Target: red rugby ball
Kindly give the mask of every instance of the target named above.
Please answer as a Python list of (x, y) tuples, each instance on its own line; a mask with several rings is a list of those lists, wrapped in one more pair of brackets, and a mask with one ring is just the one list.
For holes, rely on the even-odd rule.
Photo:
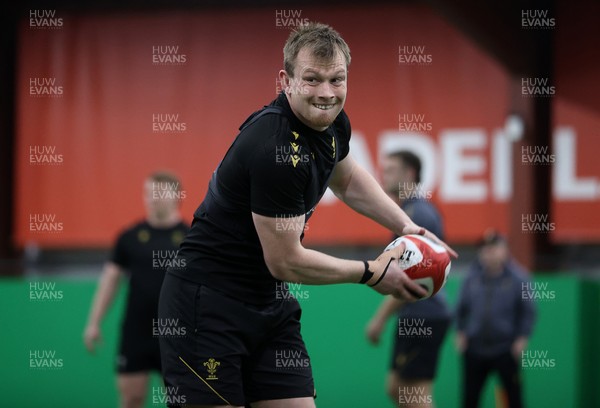
[(405, 235), (394, 240), (385, 248), (385, 252), (399, 246), (403, 242), (405, 245), (405, 249), (399, 261), (400, 266), (410, 278), (427, 290), (428, 295), (422, 299), (428, 298), (434, 295), (444, 286), (451, 267), (451, 262), (449, 254), (445, 248), (435, 243), (429, 239), (419, 235)]

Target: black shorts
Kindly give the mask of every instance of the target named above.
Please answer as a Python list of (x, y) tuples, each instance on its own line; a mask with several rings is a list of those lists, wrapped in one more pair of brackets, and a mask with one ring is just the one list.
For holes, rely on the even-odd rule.
[(119, 352), (116, 359), (116, 364), (117, 372), (122, 374), (155, 371), (161, 372), (161, 360), (159, 343), (158, 338), (151, 337), (149, 328), (145, 330), (145, 335), (140, 334), (137, 330), (124, 327), (122, 331)]
[(301, 308), (295, 299), (279, 300), (265, 306), (247, 304), (208, 287), (167, 274), (162, 287), (159, 306), (159, 322), (167, 326), (159, 338), (168, 407), (176, 407), (182, 404), (215, 405), (244, 405), (256, 401), (314, 396), (314, 385), (310, 360), (300, 333)]
[(435, 375), (439, 356), (439, 352), (450, 323), (450, 319), (413, 319), (399, 318), (398, 320), (404, 320), (402, 324), (398, 321), (397, 328), (394, 333), (395, 338), (394, 342), (391, 367), (402, 379), (418, 380), (421, 379), (433, 379)]

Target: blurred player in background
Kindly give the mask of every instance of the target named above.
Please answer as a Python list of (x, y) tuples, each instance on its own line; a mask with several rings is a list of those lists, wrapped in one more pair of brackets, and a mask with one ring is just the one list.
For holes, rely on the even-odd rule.
[(309, 358), (300, 331), (301, 309), (296, 299), (290, 299), (282, 282), (310, 284), (363, 283), (384, 294), (391, 294), (411, 301), (427, 293), (403, 272), (397, 261), (404, 246), (387, 252), (372, 262), (340, 259), (303, 247), (302, 238), (306, 223), (328, 186), (346, 204), (398, 234), (421, 234), (440, 242), (432, 233), (417, 225), (388, 197), (372, 176), (356, 163), (349, 153), (350, 123), (344, 110), (350, 54), (348, 46), (336, 31), (323, 24), (312, 23), (300, 27), (290, 34), (284, 48), (284, 69), (279, 72), (279, 78), (285, 90), (267, 107), (250, 116), (213, 175), (206, 197), (195, 213), (191, 229), (181, 246), (178, 257), (187, 261), (187, 267), (179, 270), (169, 269), (161, 291), (159, 317), (176, 320), (186, 327), (187, 337), (160, 337), (164, 377), (167, 388), (176, 390), (190, 404), (206, 407), (250, 405), (255, 408), (314, 408), (315, 389), (310, 364), (290, 369), (281, 366), (281, 355), (294, 355), (294, 361), (308, 362)]
[(474, 408), (478, 406), (481, 391), (489, 374), (497, 371), (504, 388), (511, 408), (517, 408), (522, 406), (520, 362), (522, 352), (526, 347), (528, 339), (531, 334), (535, 318), (534, 304), (523, 293), (524, 284), (529, 282), (527, 274), (510, 256), (508, 245), (504, 237), (494, 231), (488, 231), (484, 236), (480, 245), (478, 258), (472, 266), (462, 285), (457, 311), (457, 328), (456, 343), (458, 350), (462, 353), (464, 366), (463, 403), (464, 408)]
[[(372, 343), (377, 344), (388, 319), (393, 315), (397, 320), (399, 327), (405, 324), (425, 328), (427, 332), (425, 336), (400, 333), (398, 329), (394, 331), (394, 345), (390, 370), (387, 381), (387, 392), (392, 400), (404, 407), (416, 406), (421, 407), (433, 406), (432, 387), (438, 361), (439, 351), (451, 321), (451, 314), (447, 303), (444, 288), (433, 297), (409, 304), (391, 296), (386, 297), (368, 324), (366, 332), (368, 338)], [(426, 228), (443, 240), (444, 235), (442, 219), (437, 209), (428, 199), (432, 198), (421, 188), (421, 161), (414, 153), (407, 151), (400, 151), (387, 155), (382, 161), (382, 183), (386, 192), (406, 213), (414, 222)], [(412, 402), (410, 398), (400, 398), (404, 395), (416, 395), (421, 394), (427, 398)]]
[(125, 230), (118, 238), (110, 259), (105, 265), (97, 288), (84, 334), (85, 345), (90, 352), (94, 352), (96, 345), (101, 338), (101, 322), (112, 302), (122, 276), (129, 278), (129, 287), (125, 313), (122, 323), (121, 338), (117, 364), (117, 383), (120, 395), (120, 406), (126, 408), (142, 407), (147, 393), (150, 371), (161, 371), (159, 342), (153, 330), (156, 325), (159, 294), (166, 268), (171, 262), (180, 244), (189, 228), (182, 223), (179, 209), (182, 196), (181, 184), (176, 176), (167, 172), (156, 172), (146, 179), (144, 185), (144, 202), (146, 209), (146, 219)]

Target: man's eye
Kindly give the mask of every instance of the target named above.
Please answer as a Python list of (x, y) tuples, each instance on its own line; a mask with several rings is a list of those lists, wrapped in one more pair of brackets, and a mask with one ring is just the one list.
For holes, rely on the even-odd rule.
[(312, 77), (308, 77), (310, 78), (304, 78), (304, 81), (310, 84), (314, 84), (318, 82), (316, 78)]

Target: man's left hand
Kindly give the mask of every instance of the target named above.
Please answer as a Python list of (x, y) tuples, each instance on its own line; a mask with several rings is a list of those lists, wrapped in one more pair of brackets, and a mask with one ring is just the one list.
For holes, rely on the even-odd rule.
[(458, 253), (451, 248), (451, 247), (441, 240), (435, 235), (426, 229), (415, 224), (411, 224), (404, 227), (403, 231), (403, 235), (413, 234), (416, 235), (420, 235), (425, 237), (429, 239), (435, 243), (445, 248), (452, 257), (458, 258)]

